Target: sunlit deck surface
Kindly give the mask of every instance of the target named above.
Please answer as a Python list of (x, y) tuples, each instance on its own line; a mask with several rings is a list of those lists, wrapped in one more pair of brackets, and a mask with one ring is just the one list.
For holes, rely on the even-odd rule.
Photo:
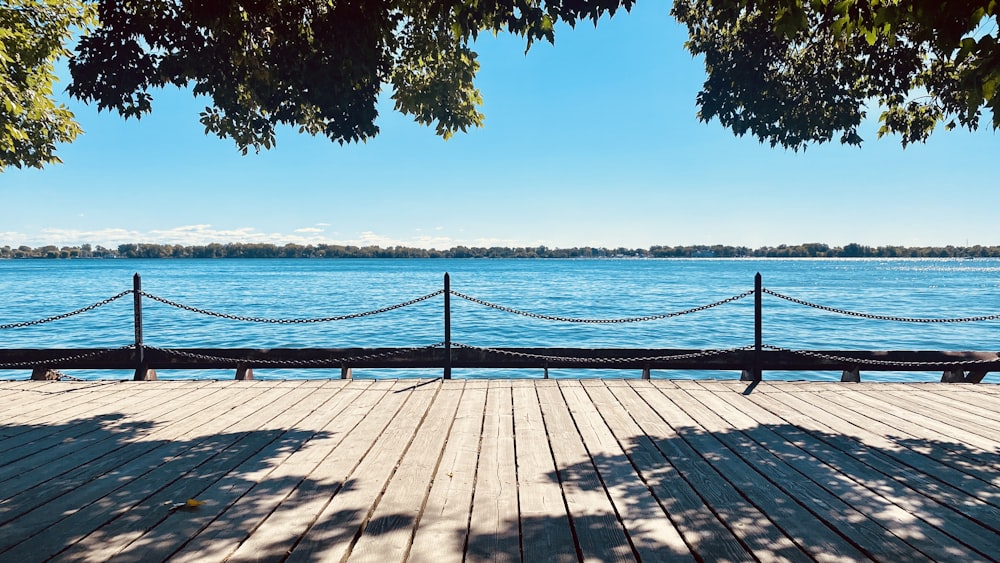
[[(790, 560), (977, 561), (1000, 557), (1000, 385), (930, 384), (699, 381), (653, 380), (382, 380), (82, 382), (0, 381), (0, 561), (259, 561), (545, 561)], [(199, 507), (175, 507), (189, 498), (204, 502)]]

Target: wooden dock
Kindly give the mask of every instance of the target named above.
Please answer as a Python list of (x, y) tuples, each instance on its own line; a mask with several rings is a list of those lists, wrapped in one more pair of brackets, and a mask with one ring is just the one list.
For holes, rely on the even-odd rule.
[(249, 381), (0, 381), (0, 561), (377, 561), (454, 562), (467, 561), (833, 561), (989, 561), (1000, 556), (1000, 385), (638, 380), (357, 380)]

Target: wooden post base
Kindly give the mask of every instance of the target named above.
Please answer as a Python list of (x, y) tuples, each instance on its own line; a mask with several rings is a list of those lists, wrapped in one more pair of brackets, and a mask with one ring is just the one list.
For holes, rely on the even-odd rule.
[(842, 372), (841, 382), (848, 382), (861, 383), (860, 369), (856, 368), (848, 369)]
[(144, 366), (136, 369), (133, 380), (136, 381), (156, 381), (157, 377), (155, 369)]
[(36, 368), (32, 370), (31, 380), (42, 381), (58, 380), (64, 375), (56, 369), (42, 368)]

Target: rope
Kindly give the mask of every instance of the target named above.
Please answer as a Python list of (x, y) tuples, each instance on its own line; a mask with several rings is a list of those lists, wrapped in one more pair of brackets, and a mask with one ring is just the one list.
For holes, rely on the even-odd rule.
[(537, 354), (462, 344), (453, 342), (452, 347), (462, 348), (505, 355), (509, 356), (550, 361), (570, 361), (593, 362), (600, 364), (616, 364), (640, 361), (652, 362), (657, 361), (676, 361), (710, 357), (753, 349), (753, 345), (736, 348), (716, 350), (709, 350), (684, 354), (653, 356), (620, 357), (604, 358), (563, 356)]
[(964, 360), (949, 362), (904, 362), (884, 360), (866, 359), (832, 355), (816, 352), (800, 350), (795, 350), (769, 345), (762, 345), (763, 348), (770, 350), (784, 352), (831, 361), (852, 364), (907, 368), (940, 368), (998, 363), (999, 359)]
[(899, 322), (922, 323), (949, 323), (972, 322), (995, 320), (1000, 319), (1000, 314), (974, 317), (954, 318), (921, 318), (890, 316), (855, 312), (817, 304), (780, 294), (765, 288), (763, 292), (796, 304), (803, 305), (833, 313), (875, 320), (879, 320)]
[(199, 354), (178, 350), (161, 348), (149, 346), (144, 346), (148, 350), (154, 350), (172, 356), (228, 364), (235, 367), (239, 364), (243, 364), (255, 366), (279, 367), (305, 367), (327, 365), (332, 361), (348, 364), (400, 356), (410, 353), (443, 347), (444, 342), (421, 347), (400, 348), (381, 353), (341, 358), (331, 358), (307, 360), (270, 360), (258, 358), (237, 358)]
[(496, 304), (454, 291), (450, 291), (452, 295), (483, 306), (518, 315), (531, 318), (561, 322), (595, 324), (615, 324), (643, 322), (670, 318), (698, 312), (739, 300), (754, 294), (754, 289), (741, 294), (709, 304), (681, 311), (663, 314), (635, 317), (612, 319), (591, 319), (556, 316), (530, 312)]

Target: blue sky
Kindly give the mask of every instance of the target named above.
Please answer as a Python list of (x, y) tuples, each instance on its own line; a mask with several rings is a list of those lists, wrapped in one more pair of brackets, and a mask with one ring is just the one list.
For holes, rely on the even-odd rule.
[(715, 122), (704, 124), (696, 119), (695, 96), (704, 78), (703, 65), (683, 50), (685, 31), (672, 20), (666, 0), (640, 0), (631, 14), (621, 13), (597, 26), (557, 27), (556, 45), (538, 44), (525, 56), (522, 39), (506, 36), (481, 38), (477, 45), (482, 67), (477, 82), (484, 98), (485, 127), (445, 141), (383, 104), (379, 121), (381, 135), (366, 144), (344, 147), (288, 129), (280, 130), (275, 150), (242, 156), (231, 141), (206, 136), (196, 118), (208, 101), (174, 89), (154, 93), (154, 112), (137, 123), (69, 100), (86, 133), (58, 151), (65, 163), (41, 171), (9, 169), (0, 176), (0, 245), (116, 245), (127, 242), (194, 244), (237, 242), (368, 244), (446, 248), (458, 245), (648, 247), (652, 245), (725, 244), (760, 246), (809, 242), (920, 245), (1000, 245), (996, 217), (1000, 204), (995, 168), (1000, 140), (994, 130), (939, 132), (926, 144), (902, 149), (895, 137), (876, 140), (874, 119), (863, 131), (863, 148), (822, 145), (797, 153), (736, 137)]

